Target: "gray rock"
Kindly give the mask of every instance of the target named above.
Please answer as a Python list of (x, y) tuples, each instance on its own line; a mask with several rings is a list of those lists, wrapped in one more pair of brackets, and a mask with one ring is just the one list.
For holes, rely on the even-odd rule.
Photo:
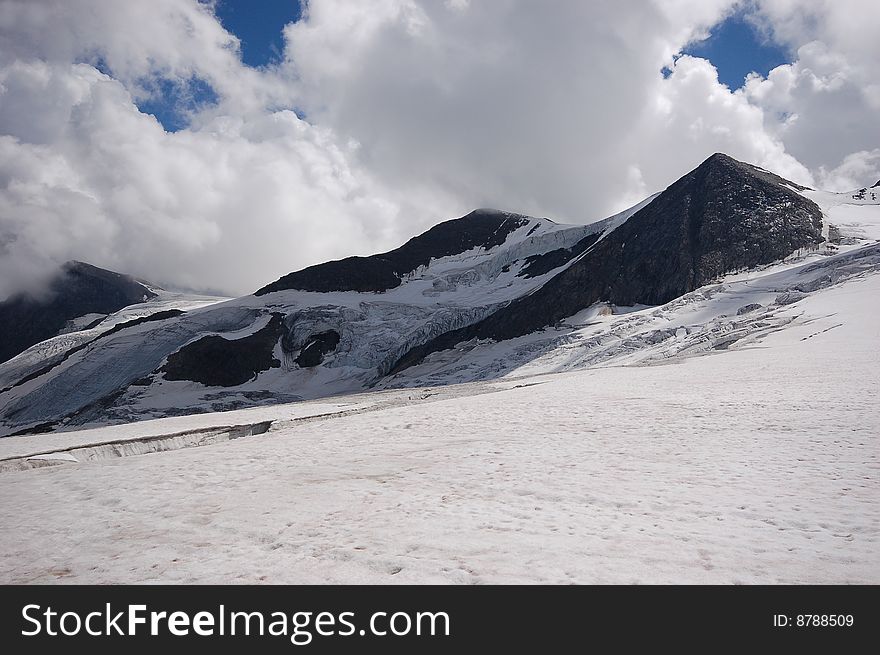
[(787, 305), (795, 303), (806, 298), (808, 294), (796, 291), (789, 291), (776, 296), (775, 303), (779, 305)]
[(742, 307), (737, 310), (737, 315), (743, 315), (760, 309), (763, 306), (755, 302)]

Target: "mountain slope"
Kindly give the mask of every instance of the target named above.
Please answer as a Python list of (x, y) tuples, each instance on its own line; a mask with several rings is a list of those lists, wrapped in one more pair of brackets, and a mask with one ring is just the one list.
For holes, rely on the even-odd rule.
[[(27, 368), (0, 365), (0, 435), (37, 429), (52, 430), (279, 403), (390, 386), (408, 386), (429, 378), (432, 385), (505, 375), (512, 369), (492, 363), (479, 372), (479, 364), (505, 358), (510, 345), (543, 340), (542, 330), (582, 315), (589, 321), (627, 305), (660, 305), (713, 285), (720, 277), (741, 271), (759, 271), (792, 255), (810, 265), (838, 251), (829, 242), (833, 228), (842, 253), (866, 244), (871, 236), (855, 224), (877, 215), (877, 202), (804, 189), (768, 172), (716, 154), (661, 193), (616, 216), (589, 225), (560, 225), (548, 220), (484, 209), (442, 224), (388, 253), (331, 262), (294, 272), (250, 296), (129, 325), (80, 346), (43, 356), (37, 346)], [(510, 362), (518, 368), (547, 353), (541, 348), (524, 347)], [(784, 279), (776, 292), (796, 294), (804, 279)], [(729, 326), (721, 320), (693, 330), (727, 330)], [(759, 304), (768, 308), (776, 301), (761, 297)], [(666, 333), (660, 328), (646, 343)]]
[(658, 305), (689, 292), (726, 272), (774, 262), (801, 248), (815, 248), (822, 240), (822, 212), (816, 204), (798, 193), (794, 184), (722, 154), (716, 154), (668, 188), (614, 232), (584, 253), (575, 263), (532, 294), (519, 299), (480, 322), (455, 333), (442, 335), (407, 354), (395, 367), (395, 372), (420, 360), (424, 355), (470, 339), (510, 339), (552, 324), (601, 300), (620, 305)]
[(0, 362), (4, 362), (37, 343), (59, 334), (67, 324), (81, 317), (88, 319), (81, 327), (102, 319), (126, 306), (142, 302), (157, 295), (148, 287), (129, 276), (103, 269), (80, 262), (71, 261), (64, 264), (50, 281), (48, 289), (38, 297), (16, 295), (0, 303)]
[[(318, 396), (365, 388), (386, 373), (409, 348), (438, 334), (474, 322), (540, 284), (554, 274), (517, 276), (529, 257), (573, 246), (590, 234), (599, 234), (617, 225), (627, 214), (586, 226), (560, 226), (546, 219), (528, 218), (502, 212), (481, 211), (430, 231), (430, 238), (413, 239), (394, 260), (418, 267), (398, 280), (398, 285), (381, 293), (347, 291), (319, 292), (284, 289), (269, 291), (159, 320), (127, 326), (114, 333), (92, 341), (64, 359), (58, 359), (0, 390), (0, 418), (5, 432), (126, 420), (197, 411), (211, 411)], [(345, 288), (347, 269), (330, 264), (320, 268), (320, 275), (331, 288)], [(479, 236), (479, 245), (471, 238), (455, 239), (463, 224), (473, 220), (477, 228), (465, 232)], [(436, 249), (424, 265), (426, 243)], [(14, 378), (0, 365), (0, 380)]]
[(481, 208), (461, 218), (441, 223), (396, 249), (389, 252), (368, 257), (355, 257), (319, 264), (287, 275), (257, 291), (256, 296), (289, 289), (319, 292), (342, 291), (373, 292), (387, 291), (400, 285), (402, 278), (436, 259), (480, 248), (487, 250), (502, 245), (511, 233), (530, 221), (529, 217)]
[[(666, 359), (667, 365), (571, 369), (565, 373), (414, 390), (410, 389), (206, 415), (170, 418), (113, 428), (0, 439), (0, 461), (16, 456), (41, 469), (0, 472), (0, 577), (2, 583), (471, 583), (880, 584), (880, 506), (877, 502), (880, 365), (876, 317), (880, 314), (880, 277), (866, 265), (864, 274), (807, 294), (800, 301), (776, 308), (776, 320), (786, 328), (766, 331), (759, 340), (702, 357)], [(271, 421), (268, 432), (208, 446), (212, 428)], [(703, 302), (725, 301), (732, 319), (738, 307), (762, 300), (745, 283), (759, 277), (756, 271), (726, 298), (719, 291)], [(793, 280), (821, 273), (797, 272), (821, 263), (830, 277), (852, 253), (810, 258), (783, 271)], [(703, 320), (701, 302), (663, 309), (678, 316), (682, 332)], [(192, 447), (133, 457), (160, 437)], [(588, 342), (554, 349), (557, 358), (590, 351)]]

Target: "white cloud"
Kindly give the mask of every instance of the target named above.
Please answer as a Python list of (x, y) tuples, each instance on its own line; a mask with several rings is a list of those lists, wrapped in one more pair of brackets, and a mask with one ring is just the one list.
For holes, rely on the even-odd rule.
[(3, 0), (0, 4), (0, 61), (39, 59), (52, 63), (104, 63), (112, 69), (113, 75), (137, 94), (144, 93), (158, 74), (165, 79), (183, 82), (194, 76), (203, 77), (222, 92), (231, 91), (233, 83), (241, 84), (258, 79), (240, 65), (238, 39), (224, 30), (212, 13), (213, 3), (201, 3), (194, 0), (151, 0), (147, 2), (120, 2), (116, 0)]
[[(287, 27), (288, 57), (299, 78), (310, 116), (361, 143), (360, 159), (383, 179), (394, 179), (412, 190), (427, 184), (444, 192), (458, 210), (477, 205), (503, 206), (571, 221), (592, 220), (619, 208), (645, 190), (659, 190), (714, 151), (723, 151), (809, 185), (821, 182), (851, 154), (880, 147), (880, 124), (875, 119), (880, 100), (877, 72), (880, 14), (866, 0), (793, 2), (784, 0), (640, 2), (637, 8), (617, 3), (553, 3), (552, 8), (528, 2), (446, 5), (415, 0), (385, 0), (378, 9), (353, 0), (313, 0), (308, 20)], [(712, 63), (693, 57), (672, 58), (686, 43), (706, 36), (710, 27), (736, 10), (743, 13), (798, 59), (773, 71), (767, 80), (754, 75), (744, 89), (733, 92), (719, 83)], [(664, 64), (673, 72), (666, 80), (657, 73)]]
[(829, 169), (821, 165), (818, 174), (820, 188), (832, 191), (848, 191), (876, 183), (880, 176), (880, 148), (869, 151), (860, 151), (846, 156), (838, 167)]
[[(795, 61), (772, 70), (766, 79), (756, 76), (749, 79), (745, 87), (748, 100), (765, 113), (767, 129), (782, 139), (788, 152), (817, 173), (841, 165), (850, 154), (880, 148), (880, 70), (877, 65), (880, 58), (880, 15), (874, 3), (864, 0), (839, 0), (832, 2), (821, 0), (760, 0), (753, 18), (774, 37), (797, 52)], [(873, 174), (880, 174), (880, 169), (874, 168)]]
[[(661, 87), (660, 68), (684, 42), (722, 16), (730, 2), (641, 2), (638, 10), (618, 3), (552, 3), (514, 2), (474, 3), (454, 9), (438, 3), (392, 0), (376, 5), (347, 0), (312, 1), (307, 20), (287, 27), (288, 55), (302, 83), (308, 115), (361, 143), (360, 160), (383, 178), (410, 189), (428, 185), (445, 192), (458, 212), (473, 206), (498, 206), (573, 221), (596, 220), (618, 205), (620, 197), (628, 194), (627, 172), (635, 165), (650, 183), (669, 182), (669, 171), (685, 171), (664, 161), (670, 153), (637, 152), (638, 136), (648, 138), (655, 127), (644, 122), (645, 106), (655, 102)], [(705, 148), (683, 165), (695, 164), (713, 150)]]
[[(243, 294), (290, 270), (329, 258), (390, 248), (437, 221), (488, 205), (571, 221), (594, 221), (667, 185), (714, 151), (723, 151), (805, 183), (856, 186), (880, 177), (876, 115), (879, 99), (876, 12), (861, 11), (865, 4), (755, 0), (744, 5), (750, 17), (798, 57), (735, 93), (718, 83), (714, 67), (703, 59), (673, 56), (741, 4), (730, 0), (642, 0), (638, 3), (504, 0), (488, 3), (417, 0), (310, 0), (305, 20), (285, 28), (286, 60), (278, 66), (255, 70), (241, 64), (238, 41), (214, 17), (211, 3), (183, 0), (124, 3), (111, 0), (0, 0), (0, 296), (38, 277), (56, 263), (73, 257), (166, 283)], [(202, 79), (218, 93), (218, 103), (193, 115), (190, 128), (171, 134), (134, 105), (166, 83), (183, 84)], [(305, 121), (295, 117), (293, 106), (307, 111)]]
[[(147, 3), (122, 3), (108, 0), (0, 1), (0, 219), (0, 296), (35, 283), (59, 263), (71, 257), (139, 275), (158, 283), (244, 294), (293, 269), (352, 252), (366, 253), (394, 242), (402, 229), (394, 227), (398, 207), (378, 191), (370, 176), (351, 164), (350, 149), (328, 130), (303, 121), (282, 107), (291, 105), (292, 84), (270, 71), (256, 71), (240, 63), (237, 40), (222, 29), (208, 5), (188, 0), (158, 0)], [(207, 81), (219, 95), (219, 103), (194, 119), (193, 129), (167, 134), (154, 117), (138, 112), (133, 99), (146, 97), (160, 80), (183, 84), (193, 77)], [(113, 77), (100, 73), (93, 65), (107, 66)]]
[(862, 71), (850, 65), (844, 55), (830, 50), (825, 43), (814, 41), (798, 48), (798, 60), (790, 65), (784, 65), (772, 70), (766, 79), (755, 76), (749, 78), (745, 86), (745, 93), (751, 103), (766, 113), (768, 129), (780, 137), (790, 153), (806, 165), (814, 169), (832, 162), (836, 163), (855, 151), (880, 146), (880, 126), (875, 118), (880, 112), (880, 104), (873, 98), (872, 82)]
[(670, 182), (670, 171), (683, 172), (713, 152), (724, 152), (738, 159), (754, 163), (800, 183), (813, 184), (813, 178), (809, 170), (787, 152), (781, 140), (765, 129), (764, 112), (749, 102), (743, 93), (731, 91), (719, 82), (715, 68), (704, 59), (682, 55), (673, 65), (668, 79), (653, 82), (652, 101), (646, 105), (638, 123), (633, 127), (634, 135), (624, 144), (634, 158), (641, 157), (640, 169), (647, 189), (660, 189)]
[(296, 267), (386, 242), (397, 208), (372, 191), (372, 183), (348, 164), (349, 156), (326, 131), (306, 123), (287, 110), (206, 122), (200, 130), (166, 133), (153, 117), (138, 112), (125, 86), (85, 64), (54, 64), (14, 62), (0, 71), (0, 121), (6, 134), (0, 143), (0, 242), (7, 243), (0, 259), (0, 278), (9, 289), (19, 287), (24, 277), (73, 257), (146, 277), (156, 282), (247, 293)]

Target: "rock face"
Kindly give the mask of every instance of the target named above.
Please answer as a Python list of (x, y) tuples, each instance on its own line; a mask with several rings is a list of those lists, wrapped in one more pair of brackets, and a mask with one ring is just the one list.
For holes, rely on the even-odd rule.
[(760, 170), (717, 153), (667, 189), (660, 196), (587, 252), (585, 256), (530, 296), (517, 301), (489, 318), (480, 337), (507, 338), (524, 334), (569, 316), (599, 300), (624, 305), (665, 303), (706, 283), (726, 272), (776, 261), (799, 249), (818, 245), (821, 241), (822, 214), (818, 206), (787, 188)]
[(0, 303), (0, 362), (6, 361), (33, 345), (57, 334), (73, 319), (91, 314), (111, 314), (129, 305), (142, 302), (156, 295), (144, 285), (129, 276), (95, 267), (81, 262), (72, 261), (64, 264), (52, 280), (47, 291), (38, 297), (16, 295)]
[(238, 339), (228, 339), (218, 335), (205, 336), (185, 346), (170, 356), (166, 365), (160, 369), (167, 380), (198, 382), (206, 386), (232, 387), (243, 384), (256, 377), (260, 372), (279, 367), (281, 362), (273, 356), (274, 347), (281, 335), (283, 315), (274, 312), (266, 325), (252, 334)]
[(412, 239), (402, 246), (389, 252), (365, 257), (351, 257), (312, 266), (289, 274), (257, 291), (257, 296), (282, 290), (297, 290), (319, 292), (343, 291), (378, 292), (389, 290), (400, 285), (402, 277), (429, 263), (432, 259), (460, 253), (479, 247), (487, 249), (503, 244), (508, 235), (523, 224), (527, 217), (481, 208), (461, 218), (444, 222)]
[(475, 325), (439, 336), (432, 342), (418, 346), (402, 358), (392, 370), (398, 371), (421, 360), (427, 354), (454, 346), (458, 342), (475, 338), (500, 340), (524, 335), (563, 319), (601, 300), (620, 305), (662, 304), (709, 282), (723, 273), (779, 260), (800, 248), (811, 248), (821, 243), (822, 214), (819, 207), (790, 188), (802, 188), (765, 171), (717, 153), (668, 188), (613, 232), (590, 248), (579, 259), (532, 294), (516, 300)]
[(600, 233), (589, 235), (570, 248), (559, 248), (543, 254), (533, 255), (525, 258), (525, 264), (516, 276), (529, 277), (540, 276), (564, 265), (572, 259), (585, 251), (599, 239)]
[(334, 330), (327, 330), (325, 331), (311, 335), (307, 344), (303, 346), (295, 360), (294, 360), (297, 365), (303, 368), (308, 368), (317, 366), (323, 361), (324, 356), (334, 351), (340, 342), (340, 334)]

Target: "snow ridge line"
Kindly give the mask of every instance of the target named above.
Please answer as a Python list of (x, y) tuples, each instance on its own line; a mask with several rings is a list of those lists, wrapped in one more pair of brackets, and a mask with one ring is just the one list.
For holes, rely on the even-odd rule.
[(0, 459), (0, 473), (71, 463), (160, 452), (207, 445), (267, 433), (274, 421), (268, 420), (255, 423), (192, 429), (174, 433), (151, 436), (127, 440), (110, 440), (54, 449)]
[[(250, 436), (265, 434), (271, 429), (278, 429), (302, 423), (310, 423), (427, 402), (433, 402), (454, 398), (465, 393), (461, 390), (447, 394), (445, 389), (422, 388), (412, 390), (417, 393), (404, 398), (396, 397), (365, 407), (336, 411), (289, 419), (274, 419), (251, 423), (199, 428), (129, 439), (113, 439), (86, 443), (0, 458), (0, 474), (49, 466), (170, 451), (185, 448), (211, 445)], [(501, 388), (487, 388), (481, 384), (475, 389), (471, 389), (471, 394), (490, 393), (505, 390)], [(374, 395), (382, 391), (362, 395)], [(458, 385), (463, 387), (478, 385)]]

